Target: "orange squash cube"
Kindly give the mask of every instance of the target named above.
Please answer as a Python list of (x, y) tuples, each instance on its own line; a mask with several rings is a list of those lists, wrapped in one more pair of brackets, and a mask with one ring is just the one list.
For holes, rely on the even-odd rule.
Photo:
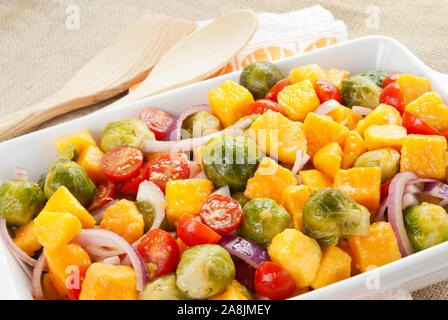
[(361, 136), (364, 136), (364, 131), (369, 127), (373, 125), (394, 125), (401, 126), (402, 122), (401, 116), (397, 109), (391, 106), (384, 104), (380, 104), (368, 115), (358, 123), (355, 129)]
[(218, 295), (209, 298), (209, 300), (251, 300), (250, 297), (243, 291), (247, 291), (237, 280), (233, 280), (230, 284), (225, 291)]
[(448, 107), (444, 105), (442, 98), (438, 94), (434, 92), (427, 92), (419, 97), (415, 100), (406, 106), (406, 111), (410, 112), (418, 117), (434, 128), (442, 132), (448, 131)]
[(358, 132), (354, 131), (350, 131), (347, 135), (346, 139), (343, 145), (343, 150), (341, 166), (342, 169), (347, 169), (352, 167), (356, 159), (362, 154), (367, 151), (364, 140)]
[(337, 171), (340, 169), (342, 160), (342, 150), (338, 143), (332, 142), (322, 148), (314, 155), (313, 160), (314, 167), (318, 170), (324, 173), (329, 176), (333, 179)]
[[(352, 256), (352, 255), (349, 244), (347, 239), (340, 239), (340, 240), (337, 246), (342, 250), (347, 253), (351, 258)], [(351, 276), (353, 276), (361, 273), (361, 271), (359, 270), (355, 264), (353, 259), (351, 259)]]
[(329, 116), (333, 118), (334, 121), (343, 125), (349, 129), (349, 130), (353, 130), (355, 128), (359, 121), (363, 119), (361, 115), (354, 113), (351, 109), (341, 105), (340, 106), (333, 110), (328, 113)]
[(16, 231), (14, 239), (14, 243), (22, 250), (30, 256), (33, 256), (37, 250), (39, 250), (42, 246), (39, 241), (36, 234), (34, 226), (34, 219), (27, 224), (21, 227)]
[(70, 134), (54, 139), (53, 142), (58, 152), (59, 153), (63, 151), (66, 147), (72, 143), (74, 143), (80, 153), (89, 146), (93, 146), (96, 147), (96, 143), (91, 135), (88, 130), (84, 129), (84, 130)]
[(304, 170), (299, 172), (300, 177), (303, 184), (309, 187), (310, 191), (311, 192), (325, 188), (330, 188), (333, 186), (333, 182), (331, 178), (328, 176), (317, 170), (312, 169), (314, 170)]
[(107, 178), (103, 172), (100, 166), (100, 161), (104, 153), (99, 148), (90, 145), (85, 148), (79, 155), (77, 162), (80, 166), (82, 166), (91, 180), (97, 184), (102, 182), (106, 180)]
[(308, 113), (315, 111), (320, 105), (320, 101), (316, 94), (312, 84), (309, 80), (305, 80), (286, 87), (279, 93), (277, 98), (279, 105), (283, 107), (285, 111), (286, 116), (290, 119), (294, 121), (303, 121)]
[(294, 84), (297, 83), (301, 82), (305, 80), (309, 80), (313, 86), (317, 80), (320, 80), (325, 79), (326, 75), (325, 73), (318, 64), (309, 64), (303, 66), (292, 69), (289, 73), (288, 79)]
[(55, 248), (68, 243), (81, 232), (82, 226), (78, 218), (69, 213), (57, 212), (47, 212), (43, 211), (35, 218), (34, 223), (35, 232), (40, 244), (46, 248)]
[(312, 289), (318, 289), (323, 287), (348, 278), (351, 276), (351, 258), (346, 252), (341, 249), (337, 247), (323, 247), (322, 250), (322, 257), (319, 269), (315, 278), (311, 285)]
[(334, 188), (338, 188), (349, 196), (354, 200), (367, 208), (372, 212), (379, 208), (381, 180), (381, 169), (378, 167), (360, 167), (358, 168), (353, 168), (346, 170), (340, 170), (336, 173), (334, 181)]
[(56, 289), (51, 281), (49, 273), (45, 273), (42, 277), (42, 289), (46, 300), (62, 300), (63, 298)]
[(341, 88), (341, 84), (344, 79), (348, 78), (349, 73), (347, 71), (343, 70), (334, 69), (324, 70), (325, 75), (324, 80), (330, 81), (331, 82), (336, 85), (340, 90)]
[(390, 147), (400, 151), (403, 143), (407, 135), (407, 131), (404, 127), (395, 125), (382, 125), (380, 126), (374, 125), (369, 127), (365, 130), (364, 135), (365, 144), (368, 150), (373, 150), (382, 148), (386, 148)]
[(362, 272), (367, 271), (373, 267), (379, 267), (399, 259), (401, 258), (401, 254), (399, 250), (396, 237), (391, 225), (387, 222), (378, 222), (371, 225), (370, 228), (369, 234), (365, 236), (357, 236), (349, 237), (348, 241), (354, 262), (358, 269)]
[(447, 174), (447, 143), (445, 138), (441, 136), (419, 135), (410, 134), (406, 137), (401, 151), (400, 170), (402, 172), (409, 171), (413, 172), (422, 178), (426, 178), (445, 179)]
[(296, 186), (290, 186), (283, 190), (282, 197), (281, 205), (284, 206), (291, 215), (294, 228), (302, 232), (304, 231), (302, 214), (303, 212), (303, 208), (307, 200), (310, 195), (310, 190), (308, 186), (304, 185), (300, 185)]
[(402, 91), (405, 102), (406, 105), (410, 103), (425, 93), (431, 91), (431, 84), (429, 79), (408, 74), (400, 74), (397, 79), (397, 83)]

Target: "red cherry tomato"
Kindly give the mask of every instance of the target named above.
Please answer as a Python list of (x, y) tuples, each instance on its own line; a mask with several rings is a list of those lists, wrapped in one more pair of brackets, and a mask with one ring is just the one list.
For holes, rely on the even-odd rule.
[(403, 95), (398, 83), (394, 82), (392, 82), (383, 89), (381, 95), (380, 93), (379, 102), (385, 104), (395, 107), (402, 115), (405, 110), (405, 104)]
[(163, 154), (158, 157), (151, 163), (150, 168), (150, 173), (149, 180), (156, 184), (162, 191), (165, 191), (165, 187), (167, 182), (171, 180), (180, 180), (189, 178), (190, 174), (190, 167), (189, 160), (185, 156), (178, 154), (171, 153), (173, 154)]
[(165, 133), (175, 118), (171, 115), (161, 110), (154, 108), (150, 107), (146, 107), (142, 109), (139, 117), (155, 135), (157, 140), (163, 140)]
[(120, 186), (117, 191), (121, 194), (137, 194), (140, 183), (144, 181), (149, 179), (150, 169), (150, 165), (149, 163), (145, 163), (140, 170), (137, 176), (125, 182), (121, 185)]
[(146, 233), (136, 248), (138, 252), (147, 266), (149, 277), (152, 280), (165, 274), (175, 272), (177, 266), (180, 259), (180, 252), (179, 247), (175, 238), (165, 231), (160, 229), (155, 229)]
[(226, 234), (238, 228), (241, 223), (243, 216), (242, 209), (239, 203), (232, 198), (227, 196), (217, 194), (209, 197), (202, 206), (200, 212), (200, 217), (205, 224), (215, 231), (221, 234)]
[[(79, 296), (81, 291), (82, 283), (85, 277), (87, 271), (91, 264), (85, 264), (87, 265), (80, 266), (78, 270), (79, 270), (79, 283), (75, 284), (74, 288), (68, 288), (67, 293), (68, 291), (68, 298), (71, 300), (79, 300)], [(76, 280), (77, 276), (75, 279)]]
[(380, 192), (380, 200), (381, 202), (385, 200), (389, 194), (389, 188), (391, 181), (392, 180), (390, 180), (385, 183), (381, 185)]
[(100, 161), (100, 166), (102, 170), (108, 178), (114, 181), (125, 181), (130, 179), (137, 175), (139, 171), (143, 164), (144, 159), (142, 151), (138, 149), (126, 146), (121, 146), (116, 148), (115, 148), (103, 155)]
[(277, 103), (267, 99), (258, 99), (253, 103), (249, 106), (246, 112), (246, 115), (257, 114), (262, 114), (269, 110), (271, 110), (275, 112), (280, 112), (278, 113), (284, 114), (284, 109), (278, 104)]
[(391, 83), (393, 83), (397, 81), (398, 76), (402, 74), (401, 72), (396, 72), (389, 74), (383, 81), (381, 87), (384, 88)]
[(285, 79), (281, 80), (274, 85), (267, 94), (265, 98), (274, 102), (278, 102), (277, 97), (279, 92), (283, 90), (286, 86), (292, 85), (292, 82), (288, 79)]
[(206, 225), (194, 217), (190, 215), (184, 214), (179, 220), (177, 226), (177, 236), (188, 246), (192, 246), (204, 244), (216, 244), (221, 238), (221, 236)]
[(272, 300), (280, 300), (288, 298), (295, 291), (296, 287), (295, 283), (293, 279), (290, 274), (277, 264), (270, 262), (262, 262), (258, 267), (256, 271), (255, 276), (254, 285), (256, 290), (259, 294), (268, 298)]
[(336, 85), (329, 81), (323, 80), (319, 80), (315, 82), (314, 87), (316, 93), (321, 103), (323, 103), (329, 100), (333, 99), (340, 103), (342, 102), (342, 100), (340, 92)]
[(115, 186), (113, 182), (109, 180), (108, 180), (103, 183), (99, 185), (97, 185), (96, 190), (96, 192), (91, 204), (87, 210), (92, 211), (96, 209), (105, 205), (111, 201), (112, 201), (115, 195)]
[(413, 114), (409, 112), (405, 111), (402, 116), (402, 126), (406, 128), (408, 134), (412, 134), (433, 135), (444, 135), (436, 129), (431, 126), (421, 119)]

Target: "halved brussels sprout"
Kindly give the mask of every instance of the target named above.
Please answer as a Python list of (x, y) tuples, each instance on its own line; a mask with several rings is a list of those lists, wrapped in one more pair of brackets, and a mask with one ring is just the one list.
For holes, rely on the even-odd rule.
[(345, 106), (350, 108), (356, 105), (364, 107), (373, 109), (379, 105), (379, 97), (381, 93), (381, 89), (371, 80), (367, 78), (360, 75), (356, 75), (342, 81), (341, 90), (342, 104)]
[(360, 75), (367, 78), (371, 80), (380, 88), (384, 80), (388, 75), (389, 74), (383, 71), (364, 71), (366, 72), (362, 72), (358, 75)]
[(291, 216), (285, 208), (277, 204), (274, 200), (267, 198), (258, 198), (250, 201), (243, 207), (243, 220), (239, 229), (239, 235), (267, 247), (275, 236), (283, 231), (287, 228), (292, 228), (292, 223)]
[(0, 215), (4, 217), (8, 226), (14, 226), (19, 227), (24, 225), (31, 221), (41, 210), (45, 204), (45, 198), (41, 189), (37, 183), (26, 181), (22, 181), (8, 180), (0, 185)]
[(221, 124), (219, 119), (211, 113), (206, 111), (199, 111), (199, 112), (186, 118), (182, 124), (182, 129), (186, 130), (189, 134), (191, 138), (197, 133), (201, 134), (198, 136), (205, 136), (213, 133), (218, 131), (222, 129)]
[(354, 164), (354, 167), (380, 167), (381, 171), (381, 178), (383, 184), (393, 178), (399, 171), (400, 154), (397, 150), (390, 148), (384, 148), (366, 152), (357, 158)]
[(225, 249), (218, 245), (213, 245), (208, 244), (191, 247), (184, 252), (179, 263), (176, 271), (178, 288), (190, 297), (194, 299), (205, 299), (217, 294), (223, 292), (235, 277), (235, 267), (230, 255)]
[(262, 154), (257, 145), (250, 138), (243, 136), (225, 136), (211, 139), (204, 148), (202, 161), (203, 161), (204, 172), (209, 179), (214, 182), (216, 189), (225, 185), (229, 185), (231, 191), (235, 192), (244, 190), (248, 180), (253, 176), (262, 158)]
[(42, 173), (39, 177), (37, 183), (41, 189), (43, 192), (44, 190), (45, 185), (47, 174), (47, 173)]
[(143, 291), (139, 293), (139, 300), (189, 300), (188, 296), (185, 294), (178, 288), (176, 283), (177, 279), (175, 274), (168, 274), (163, 276), (162, 276), (147, 285)]
[(275, 64), (268, 62), (256, 62), (249, 65), (244, 68), (240, 76), (240, 84), (248, 89), (253, 95), (254, 99), (260, 99), (264, 98), (271, 88), (279, 81), (285, 78), (281, 71)]
[(420, 251), (444, 242), (448, 240), (448, 215), (443, 207), (425, 202), (420, 205), (415, 206), (411, 206), (405, 209), (405, 225), (408, 237), (412, 245), (416, 251)]
[[(148, 201), (136, 201), (135, 203), (137, 208), (142, 215), (143, 216), (144, 224), (144, 230), (145, 234), (149, 230), (153, 223), (155, 216), (155, 209), (153, 205)], [(166, 214), (159, 228), (164, 230), (167, 231), (175, 230), (175, 227), (169, 223), (167, 219)]]
[(130, 119), (121, 121), (111, 122), (107, 124), (102, 133), (101, 142), (100, 146), (103, 151), (107, 152), (119, 146), (128, 146), (137, 148), (141, 149), (144, 140), (156, 140), (153, 132), (149, 130), (145, 123), (143, 121), (136, 119)]
[(61, 158), (70, 160), (74, 161), (78, 158), (79, 152), (79, 151), (75, 144), (74, 143), (70, 143), (58, 156), (57, 158)]
[(332, 188), (326, 188), (314, 191), (310, 196), (306, 202), (303, 211), (303, 219), (305, 234), (318, 241), (321, 246), (335, 246), (342, 239), (352, 236), (363, 236), (369, 234), (370, 216), (369, 211), (338, 189)]
[(244, 207), (246, 203), (250, 201), (250, 199), (249, 199), (244, 196), (244, 192), (241, 191), (239, 192), (234, 193), (230, 196), (232, 196), (232, 198), (239, 202), (239, 203), (242, 209)]

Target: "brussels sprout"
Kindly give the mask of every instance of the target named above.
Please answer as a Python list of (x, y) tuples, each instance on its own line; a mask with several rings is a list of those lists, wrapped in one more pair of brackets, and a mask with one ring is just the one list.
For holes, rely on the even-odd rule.
[(40, 175), (38, 179), (37, 183), (43, 192), (44, 190), (45, 185), (47, 174), (48, 173), (44, 173)]
[(248, 179), (252, 177), (256, 170), (262, 158), (262, 154), (257, 145), (252, 140), (247, 137), (241, 136), (225, 136), (211, 139), (206, 145), (203, 152), (203, 163), (204, 171), (208, 179), (214, 182), (215, 186), (218, 188), (228, 184), (231, 191), (235, 192), (244, 190)]
[(355, 75), (348, 79), (343, 79), (341, 89), (342, 103), (343, 105), (350, 108), (356, 105), (373, 109), (379, 104), (379, 97), (381, 93), (381, 89), (371, 80), (367, 78), (360, 75)]
[(184, 251), (176, 271), (177, 277), (177, 285), (180, 290), (187, 294), (190, 298), (197, 299), (204, 299), (223, 292), (235, 277), (235, 267), (230, 255), (225, 249), (217, 245), (206, 244), (192, 247)]
[(306, 202), (303, 211), (303, 219), (305, 234), (318, 241), (321, 246), (335, 246), (342, 239), (352, 236), (361, 236), (369, 234), (370, 216), (369, 211), (364, 207), (339, 190), (334, 188), (325, 188), (323, 189), (314, 191), (310, 196)]
[(205, 136), (218, 131), (222, 129), (221, 124), (219, 119), (211, 113), (206, 111), (201, 111), (197, 113), (186, 118), (182, 124), (182, 129), (186, 130), (192, 138), (196, 132), (200, 132), (200, 136)]
[(143, 121), (135, 119), (129, 119), (131, 120), (126, 120), (108, 123), (104, 129), (102, 133), (101, 142), (101, 148), (105, 153), (119, 146), (128, 146), (137, 148), (141, 149), (144, 140), (155, 140), (154, 132), (150, 131)]
[[(154, 207), (150, 202), (146, 201), (136, 201), (136, 206), (140, 213), (142, 214), (144, 222), (144, 230), (145, 234), (149, 230), (153, 223), (153, 221), (155, 217), (155, 211)], [(165, 216), (159, 228), (164, 230), (167, 231), (175, 230), (175, 227), (169, 223), (166, 216)]]
[(383, 71), (366, 71), (359, 74), (360, 75), (367, 78), (371, 80), (380, 88), (384, 80), (388, 75), (389, 74)]
[(366, 152), (357, 158), (354, 164), (354, 167), (380, 167), (381, 171), (381, 178), (383, 184), (393, 178), (399, 171), (400, 154), (397, 150), (390, 148), (384, 148)]
[(15, 226), (19, 227), (24, 225), (31, 221), (41, 210), (45, 204), (45, 200), (43, 192), (37, 183), (26, 181), (22, 181), (8, 180), (0, 185), (0, 215), (4, 217), (9, 227), (10, 226)]
[(268, 198), (258, 198), (250, 201), (243, 207), (243, 220), (240, 226), (239, 233), (242, 237), (246, 238), (265, 246), (269, 246), (273, 238), (287, 228), (291, 228), (292, 224), (291, 217), (287, 210), (273, 200)]
[(240, 76), (240, 84), (248, 89), (252, 94), (255, 99), (260, 99), (264, 98), (271, 88), (279, 81), (285, 78), (280, 69), (276, 65), (269, 62), (256, 62), (245, 67), (242, 72)]
[(74, 143), (71, 143), (59, 154), (57, 158), (61, 158), (76, 161), (76, 158), (77, 160), (79, 154), (79, 150), (78, 149)]
[(94, 183), (92, 182), (83, 168), (75, 162), (67, 159), (58, 158), (50, 165), (45, 182), (44, 192), (46, 199), (50, 198), (61, 186), (65, 186), (77, 199), (84, 207), (89, 204), (95, 195), (96, 187)]
[(242, 209), (244, 207), (246, 203), (250, 201), (251, 200), (245, 197), (244, 196), (244, 192), (240, 191), (242, 192), (238, 192), (231, 194), (232, 198), (239, 202), (239, 203)]
[(420, 251), (436, 245), (448, 240), (448, 215), (443, 207), (433, 204), (425, 202), (417, 206), (411, 206), (405, 209), (405, 225), (408, 237), (412, 245), (416, 251)]
[(139, 293), (139, 300), (189, 300), (188, 296), (185, 294), (178, 288), (176, 283), (177, 279), (175, 274), (168, 274), (163, 276), (162, 276), (147, 285), (143, 291)]

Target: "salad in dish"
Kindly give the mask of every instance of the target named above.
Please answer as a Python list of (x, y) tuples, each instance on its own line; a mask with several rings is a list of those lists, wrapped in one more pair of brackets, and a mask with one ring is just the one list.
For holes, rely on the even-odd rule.
[(17, 259), (32, 270), (31, 288), (34, 299), (106, 300), (175, 300), (206, 299), (223, 300), (286, 299), (318, 289), (382, 266), (448, 240), (448, 197), (447, 170), (448, 108), (427, 79), (411, 74), (373, 70), (351, 75), (345, 70), (323, 69), (317, 64), (298, 66), (285, 75), (274, 63), (258, 62), (244, 67), (239, 82), (225, 81), (209, 92), (207, 104), (192, 106), (176, 117), (150, 105), (132, 118), (107, 123), (98, 141), (86, 129), (57, 138), (53, 142), (59, 154), (36, 181), (30, 181), (25, 168), (12, 168), (11, 179), (0, 183), (0, 236)]

